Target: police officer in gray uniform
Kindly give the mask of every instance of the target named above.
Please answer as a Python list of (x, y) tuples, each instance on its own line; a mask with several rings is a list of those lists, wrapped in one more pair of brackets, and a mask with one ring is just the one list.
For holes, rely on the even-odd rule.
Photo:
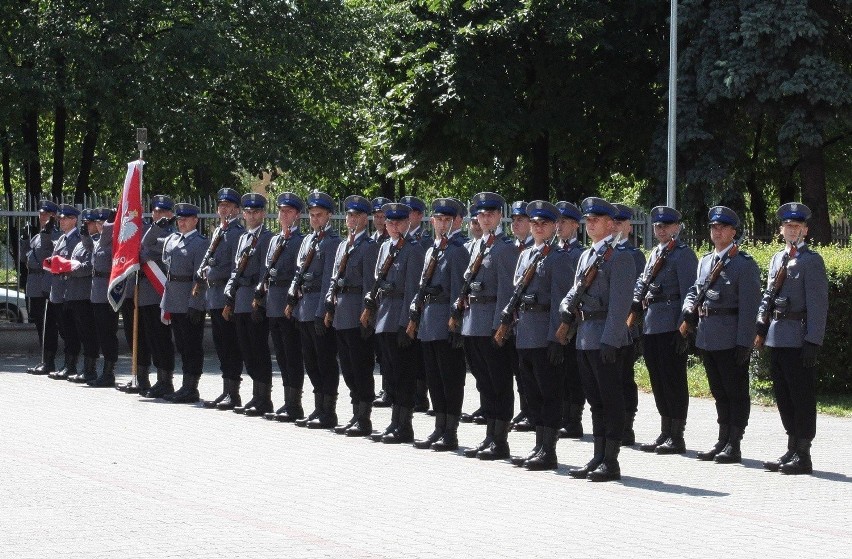
[(65, 363), (61, 369), (49, 375), (52, 379), (65, 379), (78, 374), (77, 363), (81, 346), (81, 341), (75, 325), (72, 305), (65, 305), (68, 286), (67, 276), (71, 269), (69, 261), (74, 250), (80, 239), (77, 223), (80, 212), (73, 206), (62, 203), (58, 213), (60, 236), (54, 244), (52, 255), (47, 263), (51, 269), (50, 303), (57, 305), (59, 325), (65, 345)]
[[(512, 428), (516, 431), (531, 431), (536, 429), (534, 423), (530, 420), (525, 388), (518, 364), (517, 354), (514, 344), (514, 340), (510, 339), (505, 344), (512, 356), (510, 360), (513, 376), (516, 382), (520, 406), (520, 411), (512, 420)], [(529, 217), (526, 212), (527, 201), (519, 200), (512, 203), (510, 211), (512, 233), (514, 238), (513, 243), (519, 256), (527, 248), (532, 245), (531, 224)]]
[[(756, 330), (755, 318), (760, 300), (760, 277), (758, 267), (751, 256), (740, 250), (734, 242), (739, 221), (737, 214), (729, 208), (717, 205), (709, 210), (710, 236), (715, 249), (699, 260), (696, 282), (689, 292), (683, 305), (684, 321), (697, 327), (695, 344), (702, 356), (710, 388), (715, 400), (719, 427), (719, 437), (715, 445), (707, 451), (698, 453), (699, 460), (714, 460), (718, 463), (733, 463), (741, 461), (740, 443), (749, 419), (750, 405), (748, 367)], [(708, 280), (716, 262), (721, 262), (722, 271), (717, 280), (710, 285)], [(696, 304), (698, 294), (705, 289), (706, 297), (701, 305)]]
[(335, 254), (341, 240), (337, 232), (332, 229), (330, 220), (336, 204), (328, 194), (315, 190), (309, 194), (307, 201), (308, 211), (312, 232), (303, 238), (296, 264), (301, 267), (312, 245), (318, 240), (313, 258), (301, 278), (294, 276), (294, 283), (302, 282), (297, 291), (300, 295), (297, 301), (288, 302), (295, 305), (292, 314), (295, 318), (300, 335), (305, 368), (313, 386), (315, 410), (306, 418), (296, 420), (296, 425), (302, 427), (331, 429), (337, 425), (336, 404), (340, 377), (337, 355), (336, 337), (332, 329), (325, 326), (324, 319), (326, 310), (325, 297), (331, 281)]
[[(82, 222), (78, 230), (80, 240), (73, 249), (70, 259), (71, 270), (64, 277), (67, 284), (64, 304), (70, 309), (73, 319), (73, 325), (81, 342), (84, 359), (83, 370), (76, 375), (70, 376), (66, 380), (77, 383), (92, 382), (97, 378), (96, 364), (99, 354), (99, 347), (97, 337), (92, 335), (95, 325), (91, 302), (92, 268), (92, 256), (93, 244), (90, 237), (97, 234), (95, 219), (97, 215), (93, 209), (85, 209), (80, 216)], [(88, 238), (88, 243), (82, 240)]]
[(536, 443), (531, 452), (512, 462), (532, 471), (556, 469), (558, 465), (556, 447), (562, 415), (562, 392), (564, 384), (565, 348), (556, 340), (556, 331), (560, 325), (559, 303), (571, 287), (570, 262), (567, 254), (558, 248), (558, 240), (553, 240), (560, 211), (550, 202), (538, 200), (529, 203), (524, 211), (531, 221), (533, 242), (519, 257), (514, 276), (516, 288), (520, 285), (531, 266), (535, 267), (531, 280), (522, 296), (515, 331), (520, 373), (528, 404), (528, 418), (536, 428)]
[(203, 369), (203, 346), (205, 307), (204, 293), (192, 294), (193, 286), (198, 278), (195, 273), (201, 266), (210, 241), (197, 232), (199, 207), (188, 203), (177, 203), (174, 209), (177, 220), (178, 231), (166, 239), (163, 250), (163, 261), (166, 267), (167, 279), (164, 296), (161, 303), (161, 309), (171, 315), (170, 327), (181, 353), (183, 376), (182, 385), (177, 391), (165, 398), (175, 403), (194, 403), (199, 401), (198, 385)]
[[(695, 282), (697, 259), (692, 249), (677, 239), (681, 229), (681, 214), (673, 208), (659, 205), (651, 210), (654, 232), (659, 244), (651, 251), (647, 264), (634, 289), (633, 311), (641, 317), (644, 312), (643, 329), (643, 351), (657, 409), (661, 417), (660, 435), (653, 442), (640, 445), (640, 450), (662, 454), (678, 454), (686, 451), (684, 436), (689, 400), (687, 377), (688, 344), (678, 331), (681, 321), (681, 302), (685, 300), (689, 290)], [(652, 272), (662, 257), (664, 261), (652, 279)]]
[(474, 263), (480, 254), (485, 254), (478, 272), (470, 285), (471, 292), (463, 312), (461, 330), (472, 373), (475, 377), (486, 422), (486, 436), (481, 442), (465, 451), (465, 457), (476, 457), (486, 460), (507, 458), (510, 452), (507, 439), (514, 408), (514, 393), (512, 383), (512, 360), (517, 357), (508, 342), (501, 347), (496, 347), (493, 341), (493, 334), (500, 324), (502, 311), (512, 295), (514, 271), (518, 256), (518, 250), (504, 233), (501, 225), (505, 200), (500, 195), (489, 192), (480, 192), (473, 197), (472, 204), (477, 210), (477, 218), (483, 230), (482, 238), (472, 245), (468, 268)]
[(237, 338), (245, 368), (252, 381), (253, 387), (252, 398), (242, 406), (235, 406), (233, 412), (250, 416), (261, 416), (274, 410), (271, 398), (272, 368), (269, 347), (269, 324), (265, 313), (252, 312), (255, 287), (259, 281), (272, 235), (264, 224), (267, 201), (264, 195), (251, 192), (241, 197), (245, 230), (239, 238), (231, 275), (225, 287), (226, 305), (222, 312), (224, 317), (235, 322)]
[[(469, 254), (464, 246), (466, 238), (461, 234), (461, 223), (466, 211), (465, 206), (457, 200), (450, 198), (439, 198), (432, 202), (432, 223), (436, 239), (425, 255), (424, 267), (420, 282), (425, 296), (421, 308), (409, 307), (414, 319), (419, 312), (420, 319), (417, 335), (420, 343), (428, 387), (435, 413), (435, 429), (429, 436), (414, 443), (415, 447), (423, 449), (431, 448), (440, 451), (456, 450), (458, 446), (457, 430), (462, 407), (466, 369), (461, 332), (454, 333), (451, 341), (448, 326), (452, 304), (460, 294)], [(434, 269), (427, 285), (424, 278), (434, 257)], [(445, 235), (447, 239), (446, 246), (441, 248)]]
[[(304, 237), (299, 229), (299, 218), (305, 203), (293, 192), (284, 192), (277, 197), (278, 217), (280, 231), (270, 242), (265, 262), (264, 274), (268, 272), (269, 278), (264, 305), (269, 321), (275, 356), (281, 374), (285, 397), (285, 404), (274, 413), (266, 414), (265, 418), (285, 422), (291, 422), (304, 417), (302, 402), (302, 393), (305, 375), (300, 336), (294, 320), (283, 315), (287, 300), (287, 293), (296, 272), (298, 254)], [(277, 252), (279, 258), (272, 262)], [(255, 299), (259, 299), (257, 289)]]
[(82, 243), (91, 246), (92, 277), (90, 297), (94, 319), (93, 325), (100, 350), (104, 358), (103, 369), (96, 379), (87, 383), (94, 387), (112, 387), (115, 383), (114, 369), (118, 358), (118, 312), (114, 311), (107, 298), (109, 278), (112, 269), (113, 223), (106, 223), (110, 216), (110, 210), (106, 208), (99, 208), (94, 211), (93, 222), (98, 234), (82, 237)]
[[(173, 374), (175, 363), (174, 346), (169, 328), (163, 321), (160, 305), (163, 295), (154, 287), (144, 270), (136, 275), (139, 286), (139, 296), (138, 307), (140, 327), (145, 331), (144, 339), (147, 343), (153, 363), (157, 370), (157, 381), (152, 387), (148, 382), (147, 370), (137, 372), (140, 394), (149, 398), (159, 398), (174, 392), (173, 381)], [(140, 264), (144, 266), (149, 263), (165, 273), (162, 259), (163, 247), (166, 238), (174, 232), (174, 203), (170, 196), (156, 195), (151, 199), (152, 223), (143, 234), (140, 252)]]
[[(381, 208), (385, 204), (393, 201), (381, 196), (370, 201), (373, 207), (372, 216), (374, 232), (370, 235), (376, 242), (378, 247), (389, 238), (385, 225), (386, 217)], [(380, 374), (382, 378), (382, 385), (373, 403), (373, 407), (390, 407), (392, 403), (385, 389), (385, 369), (384, 365), (381, 361), (381, 351), (379, 347), (377, 336), (371, 336), (375, 357), (379, 367)]]
[[(811, 474), (813, 470), (810, 449), (816, 430), (816, 360), (824, 338), (828, 308), (828, 284), (823, 258), (808, 247), (804, 240), (808, 234), (807, 221), (811, 215), (810, 209), (801, 203), (793, 202), (782, 205), (777, 212), (785, 247), (773, 256), (769, 264), (768, 286), (761, 303), (758, 319), (756, 345), (764, 340), (771, 352), (770, 367), (775, 395), (783, 426), (788, 436), (787, 452), (776, 460), (763, 463), (766, 469), (792, 475)], [(770, 290), (783, 267), (786, 275), (780, 289)]]
[[(375, 277), (379, 284), (377, 301), (365, 296), (365, 305), (371, 305), (375, 310), (376, 320), (374, 329), (379, 341), (386, 377), (386, 390), (392, 402), (392, 421), (384, 431), (372, 435), (373, 441), (393, 444), (414, 442), (412, 418), (415, 395), (416, 373), (412, 363), (419, 358), (411, 349), (411, 341), (405, 332), (409, 317), (409, 304), (416, 292), (425, 254), (420, 243), (406, 241), (411, 207), (401, 203), (388, 203), (382, 207), (387, 219), (386, 225), (390, 238), (380, 247), (376, 265)], [(384, 278), (380, 278), (380, 272), (390, 255), (393, 263)]]
[[(580, 258), (574, 285), (564, 299), (560, 311), (565, 322), (573, 321), (577, 325), (576, 344), (580, 371), (585, 395), (589, 401), (592, 414), (594, 449), (593, 459), (583, 467), (569, 471), (569, 476), (596, 481), (608, 481), (620, 479), (620, 467), (618, 457), (625, 424), (625, 411), (621, 372), (624, 348), (632, 343), (626, 323), (630, 308), (635, 277), (635, 265), (630, 254), (613, 247), (615, 226), (614, 218), (618, 210), (607, 201), (596, 197), (588, 197), (580, 205), (586, 220), (586, 230), (593, 244)], [(579, 282), (598, 258), (604, 259), (594, 280), (584, 293), (578, 295)], [(580, 299), (576, 314), (569, 317), (567, 310), (579, 295)]]
[[(585, 403), (585, 396), (583, 392), (576, 352), (576, 339), (571, 339), (565, 347), (564, 373), (564, 386), (562, 398), (562, 422), (559, 434), (560, 438), (570, 438), (581, 439), (583, 435), (582, 416)], [(578, 206), (566, 201), (560, 201), (556, 205), (560, 215), (557, 225), (557, 232), (559, 236), (559, 247), (568, 257), (570, 277), (573, 281), (579, 260), (585, 248), (579, 240), (578, 236), (582, 214)]]
[(29, 312), (36, 325), (38, 337), (43, 349), (42, 362), (26, 371), (31, 374), (44, 375), (56, 370), (55, 361), (58, 344), (59, 328), (57, 306), (49, 303), (52, 275), (42, 267), (44, 260), (52, 255), (55, 242), (61, 234), (58, 227), (57, 214), (60, 206), (49, 200), (42, 200), (39, 205), (39, 232), (30, 238), (20, 252), (28, 271), (25, 294), (29, 301)]
[(211, 243), (222, 235), (213, 253), (209, 255), (196, 274), (206, 282), (205, 296), (206, 308), (210, 315), (212, 339), (220, 363), (223, 385), (222, 393), (214, 399), (204, 401), (204, 408), (230, 410), (242, 404), (239, 391), (243, 366), (239, 345), (234, 343), (237, 338), (235, 321), (228, 321), (221, 315), (226, 303), (224, 290), (233, 269), (239, 240), (244, 231), (244, 227), (239, 221), (241, 197), (235, 189), (223, 188), (217, 192), (217, 213), (220, 223), (211, 235)]
[(374, 354), (370, 332), (362, 331), (359, 320), (364, 308), (364, 295), (372, 289), (375, 280), (374, 273), (379, 246), (369, 235), (367, 230), (369, 214), (372, 209), (370, 201), (360, 195), (352, 195), (343, 200), (346, 213), (347, 239), (337, 245), (331, 280), (325, 295), (326, 326), (333, 326), (337, 344), (337, 353), (343, 378), (349, 390), (354, 415), (347, 423), (335, 428), (335, 433), (350, 436), (368, 436), (372, 433), (371, 410), (375, 396), (374, 365)]
[[(625, 353), (622, 363), (622, 385), (625, 401), (625, 431), (622, 438), (622, 446), (633, 446), (636, 441), (633, 426), (638, 407), (638, 387), (635, 381), (634, 363), (641, 355), (642, 332), (640, 324), (636, 323), (630, 329), (632, 345), (624, 348)], [(617, 210), (615, 222), (621, 237), (617, 249), (628, 252), (633, 259), (636, 268), (635, 272), (634, 283), (643, 272), (645, 265), (645, 256), (630, 240), (632, 229), (631, 219), (633, 214), (633, 209), (625, 204), (613, 203)]]

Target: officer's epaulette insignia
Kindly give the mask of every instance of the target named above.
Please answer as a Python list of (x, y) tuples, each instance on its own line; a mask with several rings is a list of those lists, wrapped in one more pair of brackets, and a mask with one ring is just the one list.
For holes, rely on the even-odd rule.
[(753, 261), (753, 256), (748, 253), (744, 251), (740, 250), (739, 252), (738, 250), (738, 255), (740, 255), (748, 259), (752, 259)]
[(679, 240), (675, 246), (676, 249), (680, 249), (687, 248), (689, 247), (684, 243), (680, 241)]
[(514, 240), (508, 237), (503, 237), (502, 241), (503, 239), (504, 244), (514, 244)]

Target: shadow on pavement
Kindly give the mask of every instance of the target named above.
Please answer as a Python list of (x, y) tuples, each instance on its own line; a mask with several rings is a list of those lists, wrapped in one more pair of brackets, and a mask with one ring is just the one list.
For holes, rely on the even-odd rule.
[(698, 488), (666, 483), (659, 481), (633, 477), (628, 477), (624, 476), (620, 482), (625, 486), (666, 493), (681, 494), (702, 497), (725, 497), (730, 495), (730, 493), (721, 492)]
[(818, 479), (848, 483), (852, 482), (852, 478), (846, 475), (838, 473), (821, 471), (814, 471), (811, 476)]

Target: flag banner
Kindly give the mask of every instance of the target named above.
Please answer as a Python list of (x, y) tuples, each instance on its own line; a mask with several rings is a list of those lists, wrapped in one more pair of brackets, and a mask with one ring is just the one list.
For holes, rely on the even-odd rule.
[(126, 296), (126, 290), (122, 285), (128, 277), (139, 270), (139, 259), (142, 235), (142, 174), (144, 163), (141, 159), (129, 163), (121, 197), (117, 208), (115, 222), (113, 229), (113, 263), (109, 281), (108, 299), (113, 309), (118, 311)]

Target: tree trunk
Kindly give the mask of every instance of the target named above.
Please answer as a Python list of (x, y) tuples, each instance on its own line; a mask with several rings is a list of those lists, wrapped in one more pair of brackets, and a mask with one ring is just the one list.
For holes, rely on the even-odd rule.
[(83, 203), (85, 197), (91, 193), (90, 180), (90, 176), (93, 165), (94, 155), (99, 135), (100, 117), (98, 111), (94, 109), (90, 109), (86, 126), (86, 132), (83, 140), (81, 160), (80, 168), (75, 187), (74, 196), (74, 201), (79, 204)]
[(757, 184), (757, 167), (762, 149), (762, 142), (763, 122), (762, 118), (757, 127), (755, 134), (753, 148), (750, 160), (750, 167), (746, 181), (746, 189), (749, 193), (751, 201), (750, 205), (754, 224), (755, 233), (762, 237), (767, 235), (772, 236), (771, 227), (767, 221), (767, 202), (762, 187)]
[(783, 205), (785, 203), (798, 200), (796, 183), (794, 181), (794, 167), (787, 165), (783, 165), (780, 170), (779, 185), (779, 205)]
[(394, 199), (395, 183), (394, 179), (383, 176), (380, 181), (380, 196), (390, 199)]
[(55, 108), (55, 113), (54, 132), (53, 139), (54, 143), (53, 150), (53, 163), (51, 192), (53, 197), (57, 199), (61, 197), (64, 180), (64, 161), (66, 138), (67, 116), (67, 109), (60, 101)]
[(550, 165), (549, 142), (549, 133), (545, 129), (536, 139), (532, 147), (532, 167), (530, 175), (530, 182), (527, 188), (526, 197), (526, 201), (537, 200), (549, 200), (550, 196)]
[(38, 200), (42, 193), (41, 170), (39, 154), (38, 121), (38, 113), (37, 106), (25, 111), (22, 123), (23, 154), (22, 161), (25, 183), (25, 189), (27, 200)]
[(821, 244), (830, 244), (832, 240), (830, 222), (828, 211), (824, 154), (823, 146), (807, 146), (802, 148), (802, 157), (800, 163), (800, 172), (802, 180), (802, 202), (812, 210), (812, 216), (809, 222), (809, 235), (812, 240)]

